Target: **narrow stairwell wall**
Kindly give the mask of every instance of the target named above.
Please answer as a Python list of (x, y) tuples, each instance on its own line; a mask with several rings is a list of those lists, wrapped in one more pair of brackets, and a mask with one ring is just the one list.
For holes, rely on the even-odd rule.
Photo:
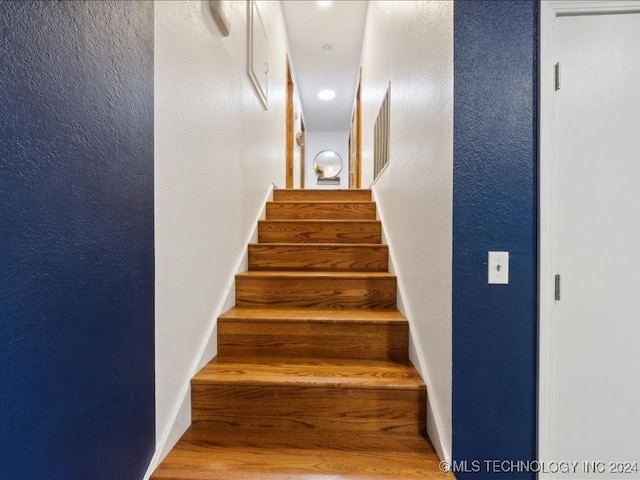
[(156, 251), (156, 416), (157, 449), (152, 467), (189, 424), (189, 380), (199, 366), (201, 358), (215, 355), (215, 343), (207, 344), (212, 335), (217, 317), (232, 286), (231, 280), (241, 264), (247, 243), (273, 184), (284, 185), (284, 108), (286, 36), (279, 2), (257, 2), (269, 39), (269, 108), (265, 110), (255, 93), (246, 72), (246, 2), (226, 2), (230, 31), (229, 37), (222, 37), (213, 20), (206, 1), (155, 1), (155, 229)]
[(452, 270), (453, 72), (453, 2), (439, 1), (417, 2), (370, 2), (363, 46), (363, 187), (372, 184), (373, 125), (389, 81), (391, 85), (391, 129), (389, 166), (375, 183), (373, 188), (400, 288), (404, 311), (411, 324), (414, 359), (429, 387), (429, 435), (441, 458), (450, 459), (452, 423), (451, 400), (452, 357), (451, 302)]

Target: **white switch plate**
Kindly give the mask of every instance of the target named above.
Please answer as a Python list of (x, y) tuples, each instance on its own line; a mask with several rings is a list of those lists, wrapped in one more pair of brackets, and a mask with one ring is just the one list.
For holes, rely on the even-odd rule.
[(490, 252), (488, 254), (488, 284), (509, 284), (509, 252)]

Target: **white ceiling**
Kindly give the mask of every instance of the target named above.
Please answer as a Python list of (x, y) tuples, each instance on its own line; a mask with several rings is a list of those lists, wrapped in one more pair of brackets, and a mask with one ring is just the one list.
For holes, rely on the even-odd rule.
[[(290, 59), (295, 76), (296, 87), (300, 94), (306, 130), (349, 130), (359, 70), (362, 44), (368, 1), (334, 0), (324, 7), (314, 0), (281, 0), (291, 53)], [(317, 93), (325, 88), (336, 91), (335, 99), (328, 101), (319, 100)], [(331, 45), (332, 49), (324, 49), (323, 45)]]

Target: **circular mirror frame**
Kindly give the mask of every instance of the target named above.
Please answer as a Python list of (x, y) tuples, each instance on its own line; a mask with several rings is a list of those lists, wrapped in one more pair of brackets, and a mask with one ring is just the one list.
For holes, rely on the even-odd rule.
[[(326, 149), (319, 152), (314, 158), (313, 163), (314, 171), (318, 174), (320, 178), (330, 179), (338, 177), (343, 168), (343, 164), (341, 156), (333, 150)], [(330, 167), (338, 168), (334, 173), (331, 169), (331, 175), (327, 175), (327, 166), (322, 161), (322, 156), (327, 156), (327, 154), (333, 154), (331, 162), (329, 166)]]

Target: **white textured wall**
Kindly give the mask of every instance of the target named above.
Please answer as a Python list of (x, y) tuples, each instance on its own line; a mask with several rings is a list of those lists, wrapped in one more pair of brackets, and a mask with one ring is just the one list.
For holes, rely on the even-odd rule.
[(363, 187), (368, 187), (372, 180), (373, 126), (387, 86), (391, 80), (391, 123), (390, 164), (377, 181), (374, 188), (404, 302), (404, 311), (410, 319), (414, 352), (412, 358), (428, 383), (429, 397), (429, 413), (428, 432), (441, 456), (449, 457), (451, 450), (451, 417), (452, 331), (451, 327), (452, 245), (453, 91), (453, 3), (444, 1), (387, 1), (370, 2), (363, 46)]
[[(349, 131), (326, 131), (312, 130), (306, 132), (306, 167), (305, 171), (306, 183), (306, 188), (311, 189), (340, 189), (348, 188), (348, 156), (349, 152), (348, 147)], [(340, 185), (318, 185), (316, 175), (313, 168), (313, 162), (316, 155), (323, 150), (333, 150), (339, 154), (342, 159), (342, 170), (339, 175), (340, 179)]]
[[(297, 85), (294, 85), (294, 159), (294, 177), (293, 188), (301, 188), (301, 148), (295, 139), (296, 134), (301, 131), (301, 127), (303, 119), (301, 102)], [(280, 185), (280, 187), (284, 187), (284, 185)]]
[(246, 2), (226, 2), (231, 34), (223, 39), (212, 19), (207, 2), (179, 0), (155, 2), (155, 238), (156, 272), (156, 417), (158, 449), (164, 449), (165, 438), (171, 442), (176, 432), (169, 433), (176, 415), (183, 428), (190, 421), (182, 400), (188, 401), (188, 381), (198, 367), (202, 354), (206, 357), (215, 352), (215, 343), (204, 349), (230, 287), (232, 279), (268, 194), (271, 182), (284, 186), (285, 133), (284, 118), (286, 34), (279, 2), (258, 2), (269, 41), (269, 108), (266, 112), (257, 99), (246, 72)]

